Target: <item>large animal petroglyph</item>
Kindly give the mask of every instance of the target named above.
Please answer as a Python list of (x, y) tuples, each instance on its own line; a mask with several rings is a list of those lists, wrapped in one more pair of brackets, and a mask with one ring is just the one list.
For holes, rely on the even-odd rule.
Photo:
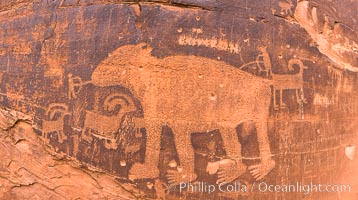
[[(176, 181), (190, 181), (195, 179), (194, 166), (194, 154), (190, 137), (192, 132), (204, 132), (219, 129), (229, 158), (234, 159), (241, 168), (241, 147), (234, 128), (243, 121), (251, 121), (256, 124), (261, 156), (261, 164), (256, 166), (261, 178), (273, 168), (274, 164), (270, 157), (270, 149), (267, 134), (267, 122), (271, 97), (271, 81), (245, 72), (222, 62), (200, 57), (190, 56), (175, 56), (159, 59), (152, 56), (150, 47), (145, 44), (123, 46), (110, 54), (96, 69), (92, 75), (91, 82), (98, 86), (122, 85), (130, 89), (140, 101), (143, 107), (145, 126), (147, 135), (146, 142), (145, 163), (134, 163), (129, 174), (131, 179), (144, 178), (153, 178), (158, 176), (158, 166), (160, 147), (160, 136), (163, 124), (172, 128), (180, 162), (180, 168), (177, 172)], [(238, 176), (243, 172), (239, 171)]]

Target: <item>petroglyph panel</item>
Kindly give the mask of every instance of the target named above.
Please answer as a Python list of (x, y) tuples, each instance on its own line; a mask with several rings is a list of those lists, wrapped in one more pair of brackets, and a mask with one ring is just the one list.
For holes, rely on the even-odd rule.
[[(278, 0), (274, 1), (220, 1), (203, 0), (147, 1), (87, 0), (27, 1), (3, 1), (0, 5), (0, 93), (1, 117), (15, 120), (19, 112), (29, 116), (25, 121), (31, 124), (34, 132), (54, 155), (77, 162), (81, 168), (111, 175), (121, 189), (128, 191), (128, 198), (159, 199), (353, 199), (357, 193), (309, 193), (291, 192), (279, 193), (261, 192), (251, 188), (260, 182), (277, 185), (301, 184), (349, 184), (356, 188), (356, 181), (345, 177), (355, 177), (358, 122), (357, 63), (357, 24), (353, 8), (358, 4), (348, 0), (338, 2)], [(198, 187), (237, 184), (248, 188), (247, 192), (239, 191), (225, 192), (179, 191), (180, 183), (190, 183)], [(6, 121), (0, 124), (5, 131), (11, 130), (12, 125)], [(14, 145), (25, 146), (20, 138)], [(6, 198), (19, 197), (8, 192)], [(51, 198), (42, 193), (41, 199)]]

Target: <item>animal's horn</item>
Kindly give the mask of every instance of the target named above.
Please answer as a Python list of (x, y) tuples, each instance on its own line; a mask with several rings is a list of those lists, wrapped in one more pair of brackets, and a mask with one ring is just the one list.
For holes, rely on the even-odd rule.
[(60, 113), (64, 114), (68, 112), (68, 106), (64, 104), (60, 103), (51, 103), (48, 107), (46, 111), (46, 117), (47, 115), (50, 120), (51, 120), (55, 117), (56, 113)]
[(117, 108), (116, 107), (120, 105), (120, 109), (119, 112), (122, 113), (123, 113), (137, 109), (131, 97), (125, 94), (121, 93), (115, 93), (110, 95), (105, 99), (104, 104), (104, 106), (105, 110), (109, 111), (113, 111)]
[(292, 59), (290, 59), (288, 63), (288, 67), (289, 71), (293, 71), (294, 70), (293, 65), (295, 65), (295, 64), (299, 66), (300, 70), (299, 68), (300, 72), (303, 72), (303, 70), (305, 67), (303, 63), (300, 59), (294, 58)]

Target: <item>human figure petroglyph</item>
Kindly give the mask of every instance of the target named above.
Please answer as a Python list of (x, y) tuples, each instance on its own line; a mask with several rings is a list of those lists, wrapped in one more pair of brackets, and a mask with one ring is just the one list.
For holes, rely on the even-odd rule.
[(269, 55), (267, 51), (267, 47), (265, 46), (260, 46), (257, 48), (260, 52), (261, 53), (257, 56), (255, 61), (253, 61), (246, 63), (238, 68), (247, 71), (253, 70), (257, 71), (257, 75), (261, 75), (263, 74), (268, 77), (271, 77), (272, 73), (272, 69), (271, 60)]
[(82, 86), (82, 81), (80, 77), (76, 76), (74, 77), (70, 72), (68, 75), (68, 99), (73, 99), (77, 98), (77, 95), (80, 90)]
[(270, 157), (270, 150), (267, 133), (267, 122), (271, 97), (270, 80), (255, 76), (219, 61), (193, 56), (175, 56), (159, 59), (151, 56), (151, 49), (144, 44), (124, 46), (114, 51), (109, 58), (103, 61), (92, 74), (92, 82), (98, 86), (122, 85), (130, 89), (143, 105), (144, 121), (147, 135), (146, 140), (145, 163), (135, 163), (132, 167), (130, 173), (130, 179), (152, 178), (158, 177), (159, 172), (157, 168), (159, 159), (161, 130), (163, 125), (167, 125), (172, 128), (180, 162), (178, 169), (173, 172), (174, 184), (180, 181), (193, 181), (196, 177), (194, 170), (194, 154), (191, 142), (191, 132), (204, 132), (219, 129), (222, 136), (228, 157), (234, 160), (238, 167), (242, 167), (241, 158), (241, 146), (235, 133), (235, 127), (243, 121), (250, 120), (254, 122), (257, 129), (262, 161), (259, 166), (261, 174), (266, 174), (266, 163), (273, 163)]
[(267, 51), (267, 47), (265, 46), (259, 46), (258, 49), (260, 52), (256, 59), (257, 66), (260, 66), (260, 60), (263, 60), (261, 61), (264, 65), (265, 71), (266, 72), (266, 76), (270, 77), (271, 75), (272, 77), (272, 69), (271, 60), (269, 55)]

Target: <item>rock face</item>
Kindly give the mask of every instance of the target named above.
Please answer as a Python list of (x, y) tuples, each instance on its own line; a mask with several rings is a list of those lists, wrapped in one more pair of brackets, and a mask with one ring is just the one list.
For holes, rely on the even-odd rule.
[[(132, 1), (110, 0), (17, 0), (0, 2), (0, 126), (1, 130), (0, 197), (4, 199), (184, 199), (357, 199), (356, 180), (349, 178), (358, 175), (355, 152), (358, 128), (358, 79), (357, 0), (328, 1), (303, 1), (281, 0), (277, 1), (181, 0)], [(277, 193), (272, 190), (275, 186), (281, 187)], [(319, 190), (311, 186), (321, 184)]]

